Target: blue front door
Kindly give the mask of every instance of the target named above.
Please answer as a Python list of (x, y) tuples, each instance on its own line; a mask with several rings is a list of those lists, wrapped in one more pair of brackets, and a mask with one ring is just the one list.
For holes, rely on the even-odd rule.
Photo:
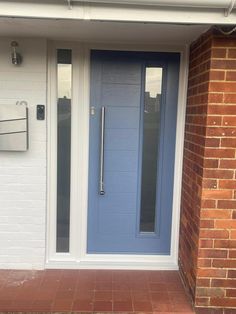
[(179, 69), (179, 53), (128, 52), (120, 51), (95, 51), (91, 51), (90, 131), (89, 176), (88, 229), (87, 249), (88, 253), (119, 254), (170, 254), (172, 215), (172, 206), (176, 129), (177, 102)]

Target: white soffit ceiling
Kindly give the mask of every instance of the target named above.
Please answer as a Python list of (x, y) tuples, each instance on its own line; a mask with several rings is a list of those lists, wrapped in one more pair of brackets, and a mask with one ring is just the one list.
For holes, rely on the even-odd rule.
[(140, 42), (145, 43), (159, 43), (178, 44), (178, 45), (190, 43), (209, 28), (209, 26), (203, 25), (185, 25), (163, 24), (131, 23), (89, 21), (63, 20), (23, 19), (24, 18), (0, 18), (0, 36), (19, 37), (40, 37), (58, 40), (71, 40), (91, 42), (95, 41), (100, 42), (132, 42), (136, 43)]

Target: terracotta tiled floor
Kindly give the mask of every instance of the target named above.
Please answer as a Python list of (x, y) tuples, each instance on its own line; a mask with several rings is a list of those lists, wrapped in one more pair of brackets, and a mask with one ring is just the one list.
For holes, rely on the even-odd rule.
[(175, 313), (190, 314), (194, 313), (187, 297), (184, 291), (178, 272), (172, 271), (141, 271), (99, 270), (57, 270), (35, 271), (8, 271), (2, 270), (0, 273), (0, 311), (17, 311), (68, 312), (72, 311), (77, 312), (109, 312), (132, 313), (136, 312), (149, 313)]

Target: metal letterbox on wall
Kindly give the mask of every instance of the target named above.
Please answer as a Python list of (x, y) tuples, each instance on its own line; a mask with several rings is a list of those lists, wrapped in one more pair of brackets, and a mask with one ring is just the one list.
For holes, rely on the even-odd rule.
[(12, 104), (0, 104), (0, 151), (26, 151), (28, 148), (28, 107), (24, 104), (20, 105)]

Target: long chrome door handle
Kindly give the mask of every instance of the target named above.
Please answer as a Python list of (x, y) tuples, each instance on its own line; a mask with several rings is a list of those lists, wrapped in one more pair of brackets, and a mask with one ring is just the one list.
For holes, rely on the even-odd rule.
[(104, 138), (105, 134), (105, 108), (106, 107), (102, 106), (101, 111), (101, 125), (100, 142), (100, 171), (99, 188), (99, 193), (100, 195), (104, 195), (105, 194), (104, 185), (104, 146), (105, 142)]

